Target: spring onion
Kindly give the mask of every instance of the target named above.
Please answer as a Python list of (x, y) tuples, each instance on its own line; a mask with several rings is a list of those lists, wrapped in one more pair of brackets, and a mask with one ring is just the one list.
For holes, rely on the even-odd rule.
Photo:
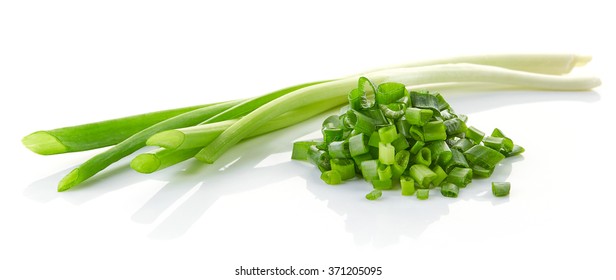
[(414, 162), (425, 166), (430, 166), (431, 162), (432, 164), (432, 158), (431, 151), (429, 148), (423, 147), (425, 148), (420, 149), (420, 151), (415, 155)]
[(349, 159), (346, 159), (334, 158), (330, 160), (330, 165), (332, 170), (338, 172), (340, 176), (341, 180), (347, 180), (355, 177), (355, 165), (353, 160)]
[(330, 185), (336, 185), (341, 183), (342, 181), (342, 177), (340, 173), (338, 171), (334, 170), (330, 170), (323, 172), (320, 177), (324, 182)]
[(416, 190), (414, 180), (409, 176), (404, 176), (400, 178), (401, 190), (401, 194), (404, 196), (410, 196), (414, 194)]
[[(168, 110), (149, 113), (92, 123), (49, 130), (35, 132), (23, 138), (22, 142), (27, 148), (36, 153), (43, 155), (49, 155), (62, 153), (83, 151), (110, 146), (120, 143), (134, 134), (155, 124), (175, 116), (201, 108), (211, 106), (217, 104), (209, 104)], [(227, 104), (228, 108), (238, 104), (243, 100), (238, 100)]]
[(455, 184), (451, 183), (446, 183), (441, 186), (441, 194), (445, 197), (449, 197), (454, 198), (458, 197), (459, 190), (459, 186)]
[[(394, 69), (376, 72), (369, 75), (373, 82), (381, 83), (388, 81), (395, 81), (407, 84), (424, 84), (450, 82), (486, 82), (525, 86), (538, 89), (555, 90), (582, 90), (594, 87), (601, 83), (598, 79), (591, 77), (576, 77), (544, 75), (511, 70), (492, 66), (464, 64), (449, 64), (410, 68)], [(256, 109), (235, 123), (196, 155), (196, 158), (207, 163), (212, 163), (230, 148), (249, 135), (253, 130), (287, 110), (291, 110), (307, 103), (318, 102), (323, 99), (335, 96), (340, 97), (340, 105), (347, 100), (347, 93), (355, 87), (357, 77), (353, 77), (315, 85), (300, 89), (270, 102)], [(440, 130), (435, 127), (433, 132), (434, 136), (433, 140), (446, 139), (441, 137)]]
[(366, 199), (371, 200), (375, 200), (381, 197), (382, 195), (382, 191), (378, 189), (375, 189), (370, 192), (371, 193), (366, 194)]
[(471, 181), (472, 179), (472, 169), (468, 168), (465, 168), (455, 167), (448, 175), (446, 179), (447, 182), (454, 184), (459, 187), (462, 188), (466, 187)]
[[(415, 155), (427, 144), (432, 154), (432, 143), (444, 140), (453, 153), (450, 160), (438, 153), (427, 168), (435, 171), (437, 165), (446, 172), (459, 163), (451, 164), (455, 150), (468, 157), (472, 169), (492, 172), (496, 165), (476, 153), (468, 153), (475, 147), (485, 147), (507, 157), (520, 154), (525, 150), (496, 129), (489, 137), (502, 138), (502, 147), (489, 141), (482, 142), (484, 135), (473, 138), (469, 128), (464, 134), (467, 117), (461, 114), (456, 114), (441, 94), (422, 90), (444, 84), (461, 87), (478, 84), (496, 84), (548, 90), (587, 90), (600, 84), (598, 78), (566, 75), (572, 68), (586, 64), (591, 57), (572, 55), (532, 55), (503, 55), (462, 57), (411, 63), (395, 68), (389, 68), (337, 80), (303, 84), (249, 99), (175, 109), (72, 127), (36, 132), (25, 137), (22, 142), (28, 149), (41, 154), (52, 154), (85, 150), (115, 145), (72, 171), (58, 184), (58, 191), (64, 191), (84, 181), (118, 160), (147, 144), (162, 147), (137, 156), (131, 163), (131, 167), (141, 172), (153, 172), (195, 156), (199, 160), (211, 163), (239, 141), (283, 127), (306, 118), (309, 114), (301, 114), (308, 108), (318, 113), (340, 105), (346, 101), (349, 105), (340, 110), (340, 115), (326, 121), (322, 128), (325, 142), (297, 145), (293, 158), (310, 159), (324, 172), (331, 171), (331, 154), (349, 161), (369, 181), (378, 180), (378, 164), (388, 164), (394, 179), (410, 174), (410, 167), (418, 163), (400, 164), (395, 155), (402, 151)], [(467, 138), (472, 140), (474, 147), (462, 146), (452, 150), (450, 144)], [(381, 142), (394, 148), (393, 163), (391, 148), (385, 145), (388, 150), (383, 156), (387, 163), (378, 162)], [(377, 160), (374, 169), (363, 168), (364, 163)], [(349, 137), (364, 134), (351, 145)], [(329, 172), (330, 182), (335, 182), (336, 172)], [(294, 119), (292, 113), (296, 113), (304, 117)], [(342, 140), (331, 149), (327, 145)], [(423, 88), (420, 91), (407, 88)]]
[(429, 189), (418, 189), (416, 192), (416, 196), (418, 200), (427, 200), (429, 197)]
[(505, 156), (495, 150), (488, 147), (479, 145), (476, 145), (464, 152), (464, 155), (471, 164), (478, 165), (484, 168), (489, 169), (493, 169), (501, 160), (505, 158)]
[(508, 182), (492, 182), (492, 192), (494, 196), (499, 197), (508, 196), (510, 192), (510, 183)]
[[(504, 149), (505, 137), (499, 129), (495, 129), (491, 136), (484, 137), (484, 133), (473, 127), (466, 127), (466, 119), (460, 119), (440, 93), (410, 91), (411, 98), (407, 98), (407, 91), (401, 89), (398, 84), (389, 83), (384, 86), (378, 85), (374, 102), (360, 94), (362, 85), (373, 88), (374, 84), (363, 77), (358, 83), (358, 88), (351, 90), (348, 98), (350, 105), (340, 110), (340, 116), (336, 115), (329, 116), (324, 122), (323, 129), (339, 130), (342, 139), (337, 138), (321, 148), (312, 145), (307, 155), (313, 155), (311, 161), (322, 170), (324, 180), (331, 183), (331, 171), (336, 171), (344, 181), (355, 177), (355, 165), (366, 181), (370, 182), (375, 190), (382, 191), (392, 189), (395, 182), (400, 182), (402, 195), (408, 196), (416, 192), (419, 199), (426, 199), (429, 194), (428, 189), (439, 188), (444, 197), (457, 197), (461, 187), (465, 188), (472, 180), (474, 172), (477, 177), (489, 177), (500, 161), (516, 147), (511, 139), (507, 138), (511, 149)], [(387, 111), (382, 102), (402, 102), (408, 114), (395, 121), (382, 119), (384, 114), (375, 110)], [(325, 153), (331, 156), (331, 170), (318, 165)], [(398, 127), (408, 128), (408, 133), (399, 133)], [(348, 124), (343, 124), (351, 111), (354, 117), (348, 118)], [(358, 119), (362, 119), (363, 125), (357, 128)], [(397, 121), (404, 121), (408, 126), (401, 126)], [(416, 139), (420, 133), (424, 141)], [(360, 97), (367, 100), (356, 101)], [(331, 137), (324, 134), (324, 139)], [(371, 132), (369, 136), (363, 132)], [(521, 152), (519, 147), (515, 152)], [(390, 95), (381, 95), (386, 92)]]
[[(131, 163), (131, 168), (141, 173), (151, 173), (160, 170), (191, 158), (197, 154), (201, 147), (189, 149), (171, 149), (162, 148), (153, 150), (136, 156)], [(320, 113), (329, 107), (318, 104), (311, 104), (286, 113), (274, 119), (252, 133), (249, 137), (253, 137), (286, 127), (302, 121)], [(168, 130), (167, 132), (176, 131), (170, 134), (163, 133), (152, 136), (148, 141), (157, 143), (161, 141), (167, 142), (174, 141), (169, 139), (161, 140), (164, 135), (172, 135), (177, 132), (182, 133), (188, 130), (198, 130), (202, 133), (208, 131), (209, 133), (204, 135), (202, 141), (206, 139), (210, 141), (237, 120), (229, 120), (208, 124), (204, 124), (184, 129)], [(225, 125), (224, 129), (220, 129), (220, 125)], [(159, 137), (154, 141), (150, 141), (154, 137)], [(308, 147), (306, 147), (306, 156)]]
[(354, 157), (364, 154), (368, 153), (369, 149), (368, 142), (368, 138), (365, 134), (361, 133), (358, 134), (353, 136), (349, 138), (348, 145), (349, 143), (349, 151), (351, 156)]

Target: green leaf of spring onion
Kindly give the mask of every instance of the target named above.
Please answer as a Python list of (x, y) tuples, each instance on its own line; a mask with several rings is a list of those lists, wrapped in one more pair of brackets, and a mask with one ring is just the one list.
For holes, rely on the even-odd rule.
[(378, 129), (379, 136), (380, 142), (388, 144), (392, 142), (398, 138), (398, 134), (394, 125), (390, 125), (388, 126), (384, 126)]
[(425, 142), (441, 140), (446, 140), (447, 138), (446, 128), (443, 121), (433, 121), (426, 123), (423, 127), (423, 132), (424, 140)]
[(441, 194), (445, 197), (455, 198), (458, 197), (459, 189), (460, 188), (456, 185), (452, 183), (446, 183), (441, 186)]
[(355, 165), (353, 160), (349, 159), (334, 158), (330, 160), (331, 169), (338, 172), (339, 173), (342, 180), (347, 180), (355, 177)]
[(330, 143), (329, 142), (328, 149), (329, 155), (333, 158), (351, 158), (351, 155), (349, 151), (349, 143), (346, 141), (334, 141)]
[(384, 164), (394, 164), (395, 162), (395, 149), (391, 144), (387, 143), (380, 142), (379, 145), (379, 161)]
[(387, 83), (382, 83), (377, 86), (376, 99), (377, 104), (386, 105), (395, 102), (404, 97), (404, 96), (407, 91), (405, 85), (400, 83), (394, 82), (385, 82)]
[(435, 179), (437, 175), (431, 170), (426, 166), (421, 164), (415, 164), (410, 167), (409, 173), (410, 175), (414, 180), (414, 181), (424, 188), (428, 188), (431, 182)]
[(414, 180), (409, 176), (403, 176), (400, 178), (401, 190), (401, 194), (404, 196), (410, 196), (414, 194), (416, 190)]
[(405, 116), (406, 120), (409, 124), (414, 125), (422, 126), (426, 124), (432, 117), (433, 115), (433, 111), (428, 109), (415, 108), (411, 107), (412, 108), (407, 108), (405, 111)]
[[(297, 160), (308, 160), (308, 152), (310, 148), (310, 146), (317, 145), (316, 141), (298, 141), (293, 143), (292, 155), (291, 158)], [(193, 153), (193, 155), (191, 157), (195, 155)]]
[(429, 189), (417, 189), (416, 194), (417, 199), (420, 200), (427, 200), (429, 197)]
[(386, 178), (388, 179), (382, 179), (372, 180), (371, 182), (373, 186), (374, 189), (381, 190), (388, 190), (393, 188), (393, 182), (391, 178)]
[(382, 191), (378, 189), (374, 189), (374, 190), (367, 194), (366, 194), (365, 198), (369, 200), (375, 200), (381, 197), (382, 195)]
[(508, 182), (492, 182), (492, 192), (494, 196), (499, 197), (508, 196), (510, 192), (510, 183)]
[(343, 181), (339, 172), (335, 170), (329, 170), (323, 172), (320, 177), (324, 182), (330, 185), (336, 185), (341, 183)]
[(367, 181), (379, 180), (378, 179), (378, 168), (379, 164), (377, 160), (366, 160), (362, 162), (360, 167), (362, 174), (363, 178)]
[(476, 144), (480, 144), (482, 141), (485, 135), (485, 133), (476, 128), (472, 126), (469, 126), (467, 130), (465, 136), (466, 138), (471, 140)]
[(432, 158), (430, 149), (426, 147), (423, 148), (416, 154), (414, 159), (414, 163), (419, 164), (425, 165), (426, 166), (430, 166), (432, 162)]
[(448, 175), (446, 179), (447, 182), (454, 184), (459, 187), (462, 188), (466, 187), (472, 180), (473, 173), (471, 168), (466, 168), (454, 167)]
[(464, 153), (464, 155), (468, 161), (474, 165), (478, 165), (486, 169), (494, 169), (496, 166), (505, 156), (500, 153), (499, 152), (487, 147), (479, 145), (475, 145)]

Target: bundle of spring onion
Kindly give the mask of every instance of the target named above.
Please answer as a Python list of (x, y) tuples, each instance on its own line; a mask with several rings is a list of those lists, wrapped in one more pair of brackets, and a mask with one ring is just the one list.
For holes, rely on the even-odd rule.
[[(471, 182), (473, 175), (477, 177), (490, 177), (499, 162), (505, 158), (521, 154), (525, 150), (505, 136), (499, 128), (494, 129), (490, 136), (485, 137), (485, 133), (474, 127), (467, 127), (467, 117), (456, 113), (445, 100), (441, 94), (421, 91), (408, 91), (403, 83), (388, 82), (375, 86), (368, 78), (360, 77), (357, 87), (348, 94), (349, 105), (342, 108), (339, 115), (332, 115), (325, 119), (322, 126), (323, 140), (294, 142), (291, 158), (299, 160), (308, 160), (318, 167), (322, 173), (321, 178), (325, 183), (334, 185), (359, 176), (372, 183), (374, 190), (366, 195), (367, 199), (374, 200), (382, 196), (382, 190), (391, 190), (398, 181), (403, 195), (412, 195), (416, 193), (418, 199), (427, 199), (429, 194), (428, 189), (438, 187), (444, 197), (458, 197), (459, 189), (465, 187)], [(493, 183), (493, 193), (497, 196), (508, 196), (510, 184)]]
[[(112, 147), (91, 158), (67, 174), (58, 184), (58, 191), (65, 191), (85, 181), (119, 160), (147, 145), (160, 147), (136, 156), (130, 164), (133, 169), (143, 174), (157, 171), (194, 157), (206, 163), (213, 163), (224, 153), (242, 140), (289, 126), (346, 103), (348, 93), (357, 87), (357, 81), (360, 76), (367, 77), (374, 83), (397, 82), (413, 88), (427, 88), (441, 84), (458, 87), (475, 86), (479, 83), (484, 84), (507, 85), (538, 90), (581, 91), (588, 90), (599, 85), (601, 81), (596, 77), (567, 75), (573, 68), (585, 65), (591, 57), (571, 54), (515, 54), (509, 55), (470, 56), (410, 63), (394, 67), (381, 69), (341, 79), (308, 83), (290, 87), (250, 99), (223, 102), (149, 113), (93, 123), (35, 132), (23, 138), (23, 144), (34, 152), (44, 155), (83, 151), (110, 146)], [(354, 94), (363, 96), (365, 88), (358, 88)], [(400, 108), (393, 106), (391, 110), (395, 111)]]

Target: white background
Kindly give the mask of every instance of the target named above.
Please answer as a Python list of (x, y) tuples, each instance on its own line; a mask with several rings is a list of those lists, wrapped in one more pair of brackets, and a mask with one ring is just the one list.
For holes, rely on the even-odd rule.
[[(216, 1), (119, 1), (3, 1), (0, 5), (0, 84), (2, 131), (0, 202), (0, 279), (253, 279), (233, 275), (238, 266), (325, 268), (332, 266), (383, 266), (383, 276), (360, 279), (441, 279), (447, 277), (478, 279), (563, 278), (614, 279), (616, 191), (614, 180), (614, 78), (613, 9), (590, 1), (509, 2), (443, 1), (392, 2), (388, 1)], [(469, 114), (471, 124), (486, 131), (498, 126), (528, 150), (522, 158), (506, 160), (494, 178), (512, 182), (510, 198), (494, 198), (489, 191), (489, 180), (479, 180), (461, 192), (459, 199), (446, 199), (435, 193), (427, 202), (388, 191), (380, 201), (369, 202), (362, 197), (371, 187), (360, 181), (334, 187), (322, 184), (314, 167), (289, 160), (292, 141), (319, 130), (319, 118), (280, 132), (241, 143), (211, 167), (191, 161), (152, 175), (136, 174), (123, 161), (81, 186), (65, 193), (55, 192), (58, 179), (98, 151), (43, 157), (23, 149), (19, 139), (30, 132), (157, 110), (253, 96), (298, 83), (340, 77), (375, 67), (432, 57), (502, 52), (578, 52), (595, 56), (587, 70), (600, 76), (605, 84), (592, 92), (538, 92), (530, 91), (447, 93), (456, 111)], [(325, 280), (349, 277), (320, 276)], [(288, 279), (258, 276), (254, 279)]]

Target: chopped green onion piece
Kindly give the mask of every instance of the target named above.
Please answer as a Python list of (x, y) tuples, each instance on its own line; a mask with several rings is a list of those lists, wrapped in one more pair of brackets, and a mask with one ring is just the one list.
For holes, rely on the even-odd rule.
[(473, 165), (471, 168), (474, 176), (482, 178), (487, 178), (491, 176), (493, 172), (494, 169), (487, 169), (477, 165)]
[(469, 149), (473, 146), (475, 145), (472, 141), (466, 138), (461, 138), (463, 139), (459, 139), (452, 147), (452, 148), (457, 150), (461, 152), (464, 152)]
[(424, 125), (431, 119), (433, 115), (433, 111), (428, 109), (423, 109), (410, 107), (412, 108), (406, 108), (405, 115), (406, 120), (409, 124), (414, 125), (422, 126)]
[(368, 142), (368, 138), (365, 134), (361, 133), (358, 134), (351, 137), (350, 136), (348, 143), (350, 155), (353, 157), (364, 154), (368, 153), (369, 149)]
[(382, 127), (378, 130), (380, 142), (385, 143), (390, 143), (397, 139), (398, 135), (396, 129), (397, 128), (393, 125), (389, 125), (391, 126), (386, 126)]
[(464, 122), (466, 123), (468, 120), (468, 116), (463, 114), (459, 114), (458, 117), (459, 118)]
[(508, 196), (510, 192), (510, 183), (508, 182), (492, 182), (492, 192), (494, 196), (499, 197)]
[(401, 188), (401, 192), (403, 196), (410, 196), (414, 194), (415, 192), (415, 184), (413, 179), (409, 176), (402, 176), (400, 179)]
[[(368, 78), (364, 77), (360, 77), (358, 81), (358, 89), (361, 94), (361, 106), (363, 109), (367, 109), (373, 107), (375, 103), (375, 95), (377, 91), (375, 86)], [(366, 88), (366, 86), (367, 85), (370, 87)]]
[(465, 156), (468, 161), (469, 162), (475, 165), (478, 165), (484, 168), (489, 169), (493, 169), (505, 156), (498, 152), (490, 148), (483, 146), (479, 145), (475, 145), (464, 153)]
[(372, 156), (368, 153), (360, 155), (357, 156), (354, 156), (353, 159), (355, 163), (358, 168), (360, 167), (362, 162), (369, 160), (373, 160)]
[(416, 141), (412, 147), (411, 147), (410, 151), (412, 154), (416, 154), (424, 147), (425, 143), (426, 142), (420, 141)]
[(446, 172), (451, 172), (452, 169), (458, 167), (466, 168), (470, 167), (463, 153), (457, 150), (452, 150), (452, 157), (450, 161), (446, 163), (443, 167)]
[(373, 159), (378, 159), (379, 157), (379, 148), (377, 147), (369, 147), (369, 153)]
[(442, 182), (446, 179), (448, 175), (439, 165), (435, 165), (432, 169), (432, 170), (436, 175), (436, 177), (432, 180), (431, 184), (436, 187), (436, 186), (440, 186)]
[(353, 121), (355, 121), (355, 123), (353, 123), (354, 130), (358, 132), (359, 133), (363, 133), (367, 135), (371, 135), (375, 130), (376, 132), (376, 124), (375, 120), (368, 116), (358, 111), (353, 110), (354, 118), (349, 118)]
[(378, 178), (378, 161), (376, 160), (368, 160), (361, 162), (361, 168), (360, 168), (363, 176), (365, 180), (370, 181), (379, 179)]
[(320, 177), (324, 182), (330, 185), (333, 185), (340, 184), (342, 181), (340, 173), (337, 173), (339, 172), (334, 170), (330, 170), (322, 173)]
[[(344, 131), (352, 130), (354, 129), (354, 125), (356, 121), (355, 116), (350, 110), (345, 111), (341, 113), (339, 118), (341, 127)], [(348, 110), (348, 106), (345, 106), (342, 108), (347, 107)]]
[(396, 103), (391, 103), (386, 105), (384, 104), (380, 104), (379, 107), (383, 113), (387, 118), (395, 120), (399, 119), (404, 116), (406, 108), (407, 108), (406, 104), (399, 102), (394, 102)]
[(506, 157), (510, 157), (513, 156), (518, 155), (524, 152), (525, 150), (522, 146), (516, 145), (514, 145), (512, 151), (506, 154)]
[(337, 171), (340, 175), (342, 180), (347, 180), (355, 177), (355, 166), (353, 160), (349, 159), (345, 159), (336, 158), (332, 159), (331, 159), (330, 163), (332, 171)]
[(449, 109), (450, 107), (449, 103), (447, 102), (446, 101), (443, 96), (439, 93), (435, 93), (434, 95), (437, 101), (437, 103), (439, 111), (442, 111), (446, 109)]
[(367, 194), (365, 195), (366, 199), (371, 200), (375, 200), (381, 197), (382, 195), (382, 191), (377, 189), (374, 189), (374, 190)]
[(403, 137), (407, 138), (411, 138), (411, 136), (409, 132), (410, 128), (410, 124), (407, 121), (405, 117), (403, 117), (395, 121), (395, 123), (397, 130)]
[(425, 139), (424, 138), (424, 133), (422, 127), (413, 125), (411, 125), (409, 131), (410, 137), (417, 141), (422, 141), (422, 143)]
[(308, 152), (310, 148), (310, 146), (315, 145), (316, 145), (317, 141), (298, 141), (293, 143), (292, 155), (291, 158), (297, 160), (308, 160)]
[(368, 144), (369, 146), (378, 148), (380, 141), (381, 143), (379, 133), (376, 131), (372, 133), (368, 142)]
[(444, 164), (448, 162), (451, 158), (452, 154), (451, 150), (445, 141), (434, 141), (429, 143), (426, 147), (430, 149), (432, 157), (432, 162), (437, 162), (440, 164)]
[(359, 110), (363, 109), (362, 104), (362, 98), (364, 94), (364, 93), (357, 88), (356, 88), (349, 92), (348, 97), (350, 108), (355, 110)]
[(351, 158), (351, 155), (349, 151), (349, 143), (345, 141), (335, 141), (328, 144), (328, 151), (331, 158)]
[(446, 133), (448, 137), (450, 137), (464, 133), (468, 130), (466, 125), (461, 119), (457, 118), (451, 118), (453, 119), (448, 119), (443, 122), (446, 128)]
[(392, 170), (390, 166), (391, 165), (381, 164), (378, 167), (377, 171), (379, 179), (380, 180), (392, 179)]
[(395, 102), (400, 99), (404, 97), (404, 96), (407, 91), (405, 85), (400, 83), (394, 82), (385, 82), (387, 83), (382, 83), (378, 85), (376, 95), (376, 100), (377, 104), (389, 104)]
[(504, 148), (504, 138), (496, 137), (492, 136), (488, 136), (483, 139), (483, 142), (485, 146), (497, 151), (499, 151)]
[(457, 118), (457, 115), (452, 112), (452, 110), (442, 110), (440, 113), (442, 119), (444, 120), (448, 120), (452, 119)]
[(426, 166), (421, 164), (415, 164), (413, 165), (412, 165), (409, 171), (410, 176), (420, 185), (425, 188), (428, 188), (431, 182), (435, 179), (437, 175), (431, 170)]
[(343, 139), (343, 131), (341, 128), (341, 123), (338, 115), (332, 115), (325, 119), (322, 125), (322, 130), (323, 138), (326, 143), (330, 143), (334, 141), (338, 141)]
[(410, 152), (407, 150), (402, 150), (398, 152), (397, 152), (395, 156), (395, 164), (396, 164), (403, 168), (401, 169), (406, 169), (406, 168), (408, 165), (410, 157)]
[(471, 168), (464, 168), (456, 167), (451, 170), (451, 171), (446, 178), (447, 182), (452, 183), (462, 188), (466, 187), (472, 180), (473, 173)]
[(511, 152), (514, 147), (514, 144), (512, 140), (504, 135), (504, 133), (500, 130), (501, 129), (495, 128), (490, 136), (503, 138), (503, 149), (506, 153)]
[(410, 94), (412, 106), (417, 108), (430, 109), (439, 112), (439, 106), (437, 98), (433, 95), (426, 92), (423, 92), (411, 91)]
[(391, 144), (387, 143), (380, 142), (379, 145), (379, 161), (384, 164), (391, 164), (395, 163), (395, 149)]
[(400, 151), (408, 149), (410, 147), (406, 138), (400, 134), (398, 135), (400, 136), (391, 143), (394, 147), (396, 151)]
[(427, 200), (429, 197), (429, 189), (419, 189), (416, 191), (416, 195), (417, 199), (422, 200)]
[(441, 186), (441, 194), (445, 197), (457, 198), (459, 191), (459, 187), (456, 185), (452, 183), (446, 183)]
[(396, 163), (392, 164), (394, 165), (390, 165), (392, 173), (392, 179), (396, 180), (399, 179), (406, 170), (405, 167), (403, 167)]
[(323, 128), (322, 130), (323, 138), (326, 143), (330, 143), (334, 141), (338, 141), (343, 139), (344, 137), (344, 133), (342, 129), (338, 128)]
[(389, 121), (384, 114), (383, 111), (378, 108), (374, 108), (374, 109), (363, 110), (362, 113), (364, 113), (367, 117), (371, 118), (375, 126), (379, 127), (391, 124), (389, 122)]
[(317, 149), (326, 151), (328, 148), (328, 143), (318, 141), (315, 145)]
[(341, 127), (341, 123), (338, 115), (331, 115), (324, 120), (322, 124), (322, 128), (339, 128)]
[(426, 123), (423, 127), (423, 133), (424, 141), (426, 142), (440, 140), (446, 140), (447, 138), (446, 127), (443, 122), (444, 121), (433, 121)]
[(383, 190), (388, 190), (393, 188), (393, 183), (391, 178), (387, 178), (389, 179), (385, 179), (373, 180), (371, 182), (372, 184), (374, 189)]
[(424, 147), (416, 154), (414, 163), (415, 162), (417, 164), (421, 164), (429, 167), (432, 162), (432, 158), (430, 149), (426, 147)]
[(468, 127), (466, 132), (465, 137), (471, 140), (476, 144), (477, 144), (481, 143), (485, 135), (485, 133), (476, 128), (472, 126)]
[(331, 158), (327, 152), (319, 149), (314, 145), (309, 147), (308, 156), (309, 161), (316, 165), (321, 171), (322, 172), (326, 171), (331, 170), (330, 160)]

